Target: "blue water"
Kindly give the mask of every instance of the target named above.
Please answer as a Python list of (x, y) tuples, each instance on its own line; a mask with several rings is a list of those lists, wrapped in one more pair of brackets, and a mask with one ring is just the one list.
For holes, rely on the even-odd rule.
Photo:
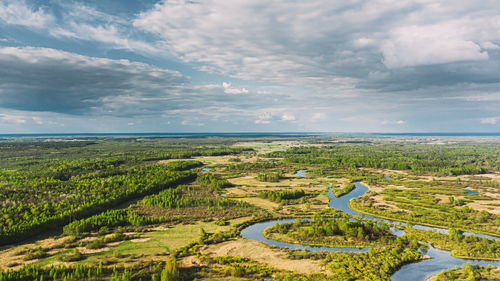
[(293, 176), (298, 177), (305, 177), (307, 172), (307, 170), (299, 170), (294, 174), (293, 175)]
[(469, 194), (479, 194), (479, 192), (468, 189), (465, 189), (463, 190)]
[[(429, 245), (429, 249), (425, 255), (433, 258), (431, 259), (406, 265), (396, 272), (390, 279), (394, 281), (422, 281), (438, 272), (468, 263), (476, 265), (489, 265), (500, 266), (500, 262), (496, 261), (468, 260), (451, 257), (450, 251), (438, 250)], [(245, 238), (263, 242), (273, 246), (290, 248), (295, 249), (305, 249), (315, 252), (320, 251), (343, 252), (366, 252), (369, 248), (348, 248), (326, 247), (319, 247), (297, 244), (286, 243), (266, 238), (262, 234), (263, 230), (278, 223), (292, 222), (296, 219), (280, 219), (254, 224), (242, 230), (241, 235)], [(383, 222), (405, 225), (405, 223), (382, 219), (367, 215), (362, 214), (353, 210), (349, 206), (349, 201), (354, 198), (364, 195), (368, 190), (366, 186), (358, 182), (355, 183), (356, 188), (348, 194), (338, 198), (334, 196), (330, 188), (328, 195), (331, 198), (329, 203), (330, 207), (339, 209), (350, 215)], [(435, 231), (442, 233), (447, 233), (447, 229), (438, 228), (420, 225), (414, 225), (413, 228)], [(465, 235), (473, 235), (498, 240), (499, 238), (487, 235), (469, 232), (464, 232)], [(400, 236), (404, 234), (404, 231), (392, 227), (391, 229), (395, 235)]]

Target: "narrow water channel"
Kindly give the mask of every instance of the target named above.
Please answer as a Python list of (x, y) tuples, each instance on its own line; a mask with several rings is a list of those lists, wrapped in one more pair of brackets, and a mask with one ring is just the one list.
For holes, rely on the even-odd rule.
[[(444, 270), (453, 268), (468, 263), (476, 265), (489, 265), (500, 266), (500, 261), (469, 260), (451, 257), (450, 252), (436, 249), (431, 246), (425, 255), (432, 257), (432, 259), (406, 265), (400, 268), (390, 279), (394, 281), (422, 281), (434, 274)], [(293, 222), (295, 219), (278, 219), (254, 224), (249, 226), (241, 231), (241, 235), (245, 238), (263, 242), (273, 246), (296, 249), (307, 249), (308, 251), (353, 252), (366, 252), (369, 248), (351, 248), (321, 247), (287, 243), (269, 239), (263, 236), (262, 231), (279, 223)], [(364, 195), (368, 190), (366, 186), (359, 182), (355, 183), (356, 188), (348, 194), (339, 198), (335, 197), (330, 189), (328, 194), (330, 198), (329, 206), (341, 210), (350, 215), (388, 223), (401, 224), (405, 224), (399, 222), (361, 214), (349, 207), (349, 201), (354, 198)], [(439, 228), (420, 225), (413, 225), (414, 228), (437, 231), (443, 233), (447, 233), (446, 229)], [(499, 238), (483, 234), (468, 232), (464, 232), (464, 235), (473, 235), (498, 240)], [(393, 233), (399, 236), (404, 234), (404, 231), (392, 229)], [(305, 176), (305, 171), (301, 170), (295, 176)]]

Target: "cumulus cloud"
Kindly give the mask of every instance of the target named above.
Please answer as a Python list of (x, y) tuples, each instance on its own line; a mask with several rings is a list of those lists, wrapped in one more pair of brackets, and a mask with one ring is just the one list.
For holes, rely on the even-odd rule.
[(250, 92), (245, 88), (235, 88), (231, 87), (231, 83), (225, 82), (224, 83), (223, 81), (222, 86), (224, 90), (224, 93), (229, 94), (246, 94)]
[(471, 41), (473, 34), (463, 34), (462, 30), (471, 23), (459, 21), (459, 22), (419, 26), (408, 26), (397, 28), (391, 33), (390, 38), (383, 43), (381, 48), (384, 58), (384, 64), (390, 68), (425, 65), (439, 64), (462, 61), (487, 60), (489, 57), (487, 52), (482, 50), (478, 43)]
[[(26, 24), (36, 26), (41, 33), (63, 39), (73, 39), (97, 42), (110, 48), (124, 49), (151, 56), (174, 56), (204, 71), (222, 74), (241, 79), (302, 86), (324, 92), (340, 91), (345, 92), (355, 89), (388, 90), (408, 90), (437, 85), (453, 85), (459, 83), (491, 83), (491, 77), (500, 77), (499, 63), (500, 17), (496, 12), (500, 7), (498, 1), (487, 1), (479, 5), (473, 0), (410, 1), (378, 0), (342, 1), (314, 0), (301, 2), (256, 0), (252, 1), (227, 1), (221, 0), (197, 1), (178, 0), (157, 2), (153, 7), (126, 18), (105, 13), (88, 3), (76, 2), (47, 1), (56, 9), (49, 9), (26, 2), (9, 0), (0, 3), (0, 18), (8, 24)], [(248, 90), (244, 88), (229, 88), (224, 91), (229, 94), (245, 94)]]
[[(200, 2), (180, 1), (160, 1), (151, 10), (140, 13), (133, 23), (135, 27), (156, 35), (164, 42), (165, 52), (172, 53), (187, 62), (200, 63), (202, 70), (229, 75), (241, 79), (276, 82), (284, 84), (297, 84), (308, 87), (318, 87), (326, 91), (367, 88), (386, 91), (388, 84), (391, 88), (408, 90), (435, 85), (450, 85), (467, 82), (476, 83), (489, 83), (477, 78), (488, 73), (480, 68), (486, 61), (498, 78), (498, 58), (493, 54), (500, 39), (500, 18), (496, 12), (500, 7), (498, 2), (488, 1), (481, 5), (471, 0), (430, 2), (425, 0), (399, 1), (386, 0), (349, 2), (320, 0), (302, 2), (276, 1), (233, 1), (213, 0)], [(445, 71), (444, 78), (439, 82), (435, 74)], [(418, 86), (408, 81), (418, 75)], [(463, 79), (469, 76), (476, 78), (471, 81)]]

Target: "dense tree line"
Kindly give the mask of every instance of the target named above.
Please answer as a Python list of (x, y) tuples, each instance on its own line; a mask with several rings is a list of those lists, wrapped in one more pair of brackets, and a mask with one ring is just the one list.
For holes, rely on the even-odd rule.
[(345, 144), (326, 147), (296, 147), (283, 151), (268, 153), (267, 157), (282, 157), (286, 163), (321, 165), (339, 169), (358, 168), (362, 167), (401, 170), (410, 170), (418, 174), (455, 175), (485, 173), (488, 169), (495, 170), (500, 170), (500, 148), (489, 145), (445, 145), (441, 146), (421, 145), (385, 145)]
[(98, 280), (101, 281), (162, 281), (180, 281), (180, 275), (176, 259), (170, 255), (165, 263), (159, 262), (149, 262), (131, 267), (113, 267), (98, 265), (85, 265), (79, 264), (72, 266), (65, 266), (63, 265), (43, 267), (35, 265), (23, 265), (20, 269), (0, 271), (0, 281), (92, 281)]
[(139, 205), (145, 206), (167, 208), (176, 208), (197, 207), (201, 206), (209, 208), (220, 208), (239, 207), (246, 208), (251, 206), (247, 203), (242, 201), (238, 201), (212, 196), (198, 196), (194, 193), (189, 193), (195, 196), (188, 196), (184, 190), (187, 187), (182, 187), (175, 189), (168, 189), (153, 195), (147, 196), (140, 201)]
[(178, 160), (176, 161), (172, 161), (165, 164), (166, 168), (170, 170), (177, 171), (183, 171), (203, 166), (203, 163), (199, 161), (193, 160)]

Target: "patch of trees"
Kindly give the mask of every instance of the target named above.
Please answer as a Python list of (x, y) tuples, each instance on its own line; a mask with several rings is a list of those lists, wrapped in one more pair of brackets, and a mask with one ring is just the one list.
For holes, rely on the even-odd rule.
[(387, 248), (376, 248), (370, 249), (368, 253), (338, 253), (330, 254), (326, 259), (328, 267), (337, 280), (359, 280), (382, 281), (389, 281), (392, 274), (399, 269), (402, 265), (420, 260), (422, 257), (421, 253), (416, 249), (393, 247)]
[(340, 219), (328, 219), (317, 215), (311, 220), (298, 220), (293, 223), (289, 223), (277, 224), (270, 228), (266, 229), (264, 234), (278, 240), (282, 237), (286, 238), (287, 242), (303, 243), (305, 244), (344, 247), (366, 246), (376, 242), (380, 244), (397, 243), (396, 238), (389, 230), (388, 226), (382, 223), (378, 224), (373, 222), (355, 221), (351, 221), (346, 218)]
[(460, 268), (457, 268), (444, 271), (438, 274), (435, 279), (437, 281), (447, 281), (451, 280), (458, 281), (466, 281), (493, 280), (498, 278), (498, 270), (496, 270), (494, 266), (484, 266), (474, 265), (467, 263)]
[[(182, 187), (175, 189), (168, 189), (153, 195), (147, 196), (140, 201), (139, 205), (164, 208), (178, 208), (197, 207), (201, 206), (209, 208), (250, 207), (248, 203), (242, 201), (238, 201), (212, 196), (187, 196), (187, 194)], [(190, 195), (196, 195), (194, 192)]]
[(260, 181), (265, 182), (279, 182), (282, 177), (281, 173), (275, 172), (262, 172), (257, 175), (257, 179)]
[(463, 231), (453, 228), (448, 229), (448, 235), (436, 232), (410, 228), (406, 230), (407, 235), (419, 240), (428, 242), (437, 248), (451, 251), (451, 254), (456, 257), (471, 258), (469, 259), (477, 258), (496, 259), (500, 258), (500, 241), (469, 235), (463, 235)]
[(333, 192), (336, 197), (340, 197), (349, 193), (356, 188), (354, 183), (346, 183), (343, 187), (339, 188), (332, 188)]
[(217, 176), (213, 174), (202, 174), (197, 176), (196, 181), (198, 183), (207, 186), (211, 188), (219, 189), (221, 188), (230, 187), (231, 183), (225, 179), (221, 179)]
[(265, 190), (267, 191), (263, 191), (259, 192), (258, 196), (262, 198), (270, 200), (276, 202), (281, 202), (287, 200), (291, 200), (300, 198), (306, 195), (306, 192), (303, 190), (281, 190), (277, 191), (273, 190)]

